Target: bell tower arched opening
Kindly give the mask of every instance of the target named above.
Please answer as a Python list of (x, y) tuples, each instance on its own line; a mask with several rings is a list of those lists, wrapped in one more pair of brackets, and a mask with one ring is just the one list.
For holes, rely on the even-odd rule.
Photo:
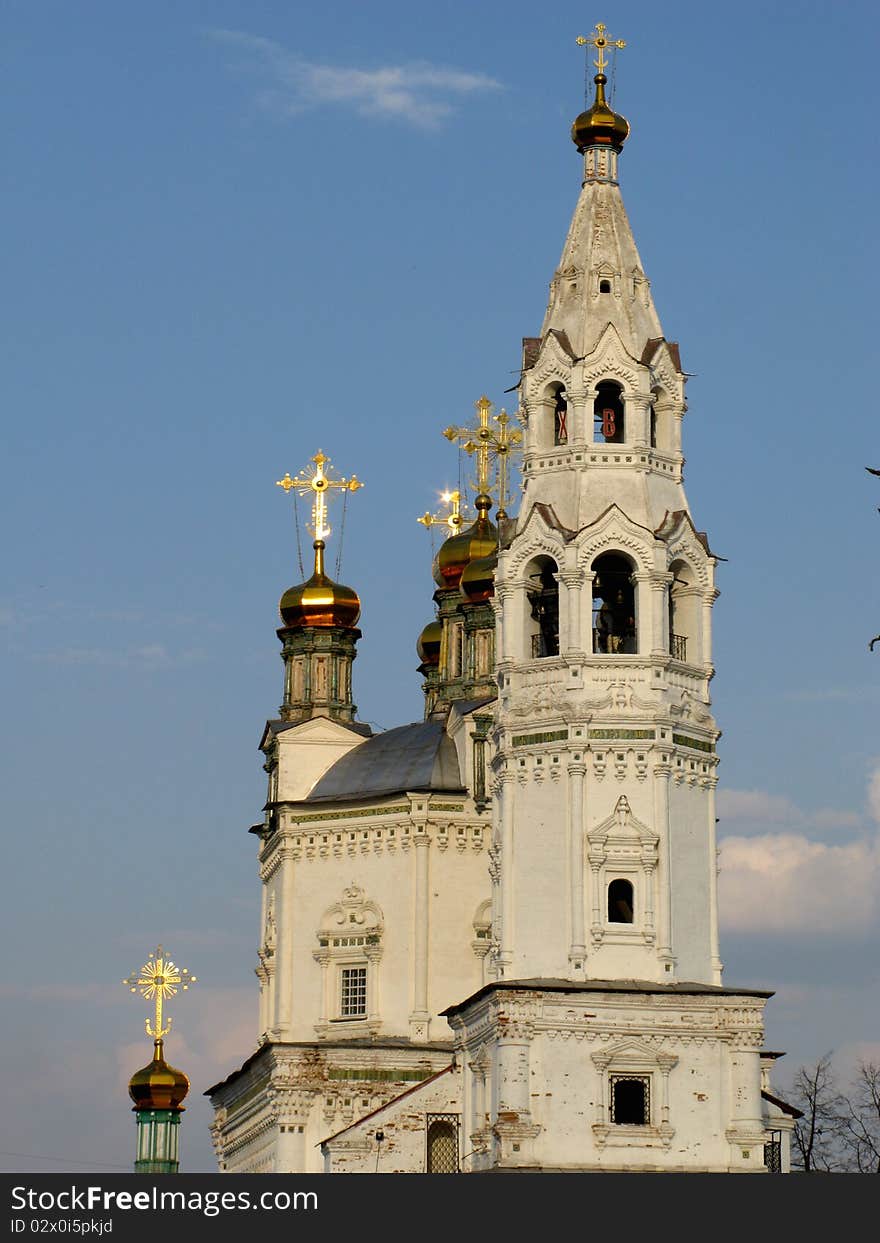
[(623, 443), (625, 439), (625, 412), (621, 386), (614, 381), (601, 381), (597, 387), (597, 395), (594, 402), (594, 438), (597, 442), (614, 443)]
[(526, 658), (533, 659), (559, 655), (559, 587), (556, 578), (558, 567), (551, 557), (539, 556), (529, 563), (525, 573), (526, 583), (526, 597), (528, 610), (526, 622), (527, 647)]
[(560, 381), (553, 381), (545, 387), (541, 401), (543, 413), (539, 435), (539, 447), (546, 448), (568, 445), (573, 434), (569, 422), (569, 403), (565, 385)]
[(593, 561), (593, 652), (602, 655), (633, 654), (637, 652), (637, 627), (635, 586), (633, 580), (634, 567), (628, 558), (618, 553), (605, 553)]

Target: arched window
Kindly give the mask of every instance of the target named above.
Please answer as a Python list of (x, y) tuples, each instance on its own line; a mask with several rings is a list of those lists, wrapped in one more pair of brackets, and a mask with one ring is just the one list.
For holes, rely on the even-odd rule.
[(623, 443), (625, 439), (625, 420), (621, 386), (613, 381), (602, 381), (597, 387), (597, 394), (594, 404), (595, 440), (610, 443)]
[(528, 567), (526, 593), (529, 610), (527, 630), (530, 646), (527, 657), (537, 658), (559, 655), (559, 589), (555, 576), (559, 570), (556, 564), (550, 557), (542, 556), (535, 559)]
[(597, 558), (593, 565), (594, 578), (593, 587), (594, 634), (593, 651), (600, 654), (631, 654), (637, 652), (637, 635), (634, 585), (632, 581), (633, 568), (629, 560), (620, 554), (608, 553)]
[(608, 922), (632, 924), (634, 920), (634, 896), (633, 885), (626, 879), (614, 879), (608, 887)]
[(655, 408), (652, 404), (649, 408), (649, 446), (653, 448), (657, 448), (657, 413)]
[(427, 1115), (427, 1144), (426, 1173), (446, 1174), (459, 1172), (458, 1145), (458, 1115), (440, 1117)]

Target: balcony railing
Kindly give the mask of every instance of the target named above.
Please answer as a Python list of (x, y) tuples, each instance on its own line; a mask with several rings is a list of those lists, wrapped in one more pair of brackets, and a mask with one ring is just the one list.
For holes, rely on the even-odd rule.
[(534, 659), (558, 655), (558, 638), (554, 645), (545, 634), (541, 633), (531, 635), (531, 657)]
[(636, 636), (634, 631), (621, 634), (612, 633), (593, 627), (593, 653), (598, 654), (635, 654), (637, 650)]
[(670, 653), (673, 659), (684, 662), (687, 660), (687, 637), (672, 633), (670, 636)]

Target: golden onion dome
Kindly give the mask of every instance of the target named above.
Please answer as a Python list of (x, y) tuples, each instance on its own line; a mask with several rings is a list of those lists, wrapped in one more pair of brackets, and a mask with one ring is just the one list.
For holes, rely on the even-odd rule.
[(129, 1094), (134, 1102), (134, 1110), (166, 1110), (183, 1111), (182, 1102), (188, 1093), (190, 1085), (188, 1078), (182, 1071), (172, 1067), (163, 1059), (163, 1041), (159, 1039), (154, 1042), (154, 1056), (152, 1062), (136, 1072), (129, 1081)]
[(441, 546), (435, 561), (434, 578), (439, 587), (449, 588), (458, 586), (463, 572), (471, 561), (487, 556), (496, 550), (498, 541), (497, 529), (487, 516), (491, 507), (491, 497), (481, 492), (474, 501), (479, 516), (470, 527), (448, 538)]
[(311, 578), (302, 584), (289, 588), (280, 599), (279, 609), (285, 627), (327, 627), (354, 628), (360, 616), (360, 601), (356, 592), (347, 586), (333, 582), (324, 572), (324, 541), (316, 540), (314, 544), (315, 556), (315, 568)]
[(592, 106), (577, 117), (572, 126), (571, 133), (572, 140), (582, 154), (589, 147), (595, 145), (610, 147), (619, 152), (628, 136), (630, 127), (626, 119), (612, 110), (605, 99), (604, 88), (607, 82), (606, 76), (602, 73), (595, 75), (596, 96)]
[(439, 665), (442, 633), (442, 625), (439, 619), (434, 619), (425, 626), (421, 632), (417, 644), (417, 653), (423, 665), (434, 666)]
[(463, 595), (469, 603), (480, 603), (486, 601), (494, 595), (494, 577), (498, 562), (497, 549), (487, 556), (472, 560), (462, 573), (460, 581), (460, 588)]

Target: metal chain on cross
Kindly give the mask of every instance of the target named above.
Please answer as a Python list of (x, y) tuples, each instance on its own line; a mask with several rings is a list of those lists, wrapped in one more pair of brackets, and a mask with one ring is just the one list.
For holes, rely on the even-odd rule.
[(300, 521), (297, 494), (295, 490), (293, 495), (297, 553), (300, 577), (305, 578), (305, 574), (301, 543)]
[(335, 573), (338, 579), (341, 572), (341, 566), (347, 509), (350, 488), (343, 493), (343, 504), (340, 524), (338, 548), (335, 566)]

